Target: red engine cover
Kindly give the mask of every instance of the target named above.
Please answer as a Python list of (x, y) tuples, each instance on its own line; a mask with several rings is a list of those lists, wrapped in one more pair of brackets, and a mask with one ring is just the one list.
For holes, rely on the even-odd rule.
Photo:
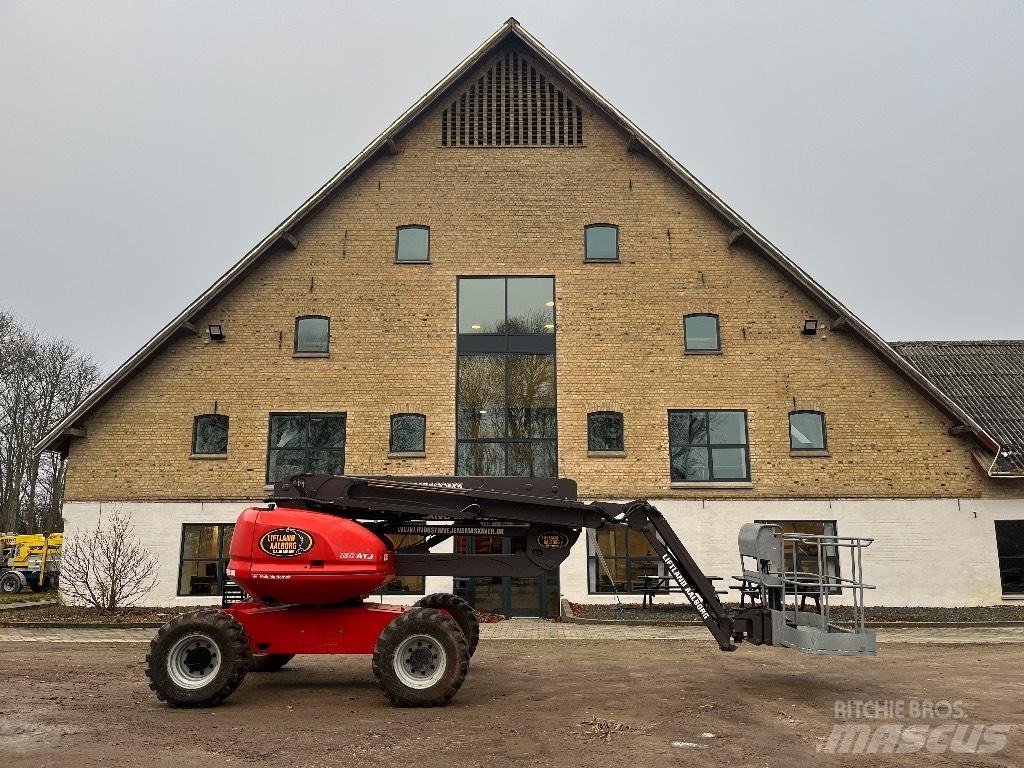
[(228, 575), (257, 600), (291, 604), (326, 605), (366, 596), (392, 578), (395, 570), (394, 560), (385, 542), (357, 522), (325, 514), (286, 507), (272, 509), (248, 508), (238, 517), (231, 541)]

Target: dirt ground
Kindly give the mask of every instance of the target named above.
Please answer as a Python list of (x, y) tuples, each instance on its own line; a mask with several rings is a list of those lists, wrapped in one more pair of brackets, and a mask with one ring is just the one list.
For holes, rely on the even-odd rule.
[[(886, 645), (876, 658), (823, 658), (775, 648), (744, 647), (728, 655), (703, 642), (484, 641), (477, 652), (467, 682), (448, 708), (407, 710), (389, 708), (374, 682), (367, 657), (298, 657), (282, 672), (248, 676), (242, 687), (219, 709), (174, 711), (156, 701), (145, 684), (142, 645), (0, 643), (0, 666), (5, 684), (0, 702), (0, 766), (138, 766), (151, 767), (272, 765), (276, 768), (356, 765), (423, 768), (474, 766), (721, 766), (767, 768), (807, 765), (846, 766), (1023, 766), (1024, 757), (1024, 645), (955, 646)], [(835, 721), (835, 702), (848, 700), (958, 702), (964, 725), (1010, 725), (1005, 748), (995, 754), (930, 753), (845, 755), (823, 752)], [(940, 725), (945, 720), (856, 720), (871, 726), (887, 723)]]

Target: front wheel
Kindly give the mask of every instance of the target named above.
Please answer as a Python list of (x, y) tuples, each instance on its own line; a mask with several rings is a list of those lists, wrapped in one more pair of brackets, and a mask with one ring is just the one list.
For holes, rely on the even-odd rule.
[(464, 682), (469, 666), (469, 655), (466, 639), (457, 622), (439, 610), (424, 607), (412, 609), (399, 615), (386, 626), (378, 638), (373, 653), (372, 667), (374, 675), (388, 699), (395, 705), (401, 707), (426, 707), (443, 706), (452, 698)]
[(216, 609), (206, 609), (180, 615), (167, 622), (152, 640), (146, 659), (146, 674), (150, 681), (150, 687), (159, 699), (174, 707), (215, 706), (228, 697), (242, 683), (251, 661), (249, 642), (243, 627), (234, 617)]
[(8, 572), (0, 577), (0, 592), (7, 594), (16, 594), (22, 590), (22, 584), (20, 576), (14, 572)]

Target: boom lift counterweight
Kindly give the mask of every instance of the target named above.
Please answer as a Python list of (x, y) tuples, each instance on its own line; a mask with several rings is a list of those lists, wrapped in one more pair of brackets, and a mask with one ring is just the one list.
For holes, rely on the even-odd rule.
[[(430, 595), (411, 608), (364, 603), (369, 593), (397, 575), (494, 576), (532, 576), (555, 572), (585, 528), (626, 527), (642, 533), (723, 651), (734, 651), (738, 642), (785, 645), (819, 653), (873, 654), (875, 637), (864, 629), (861, 615), (853, 632), (828, 623), (828, 596), (844, 589), (854, 592), (854, 608), (863, 611), (863, 585), (856, 570), (845, 581), (826, 572), (823, 553), (846, 546), (856, 557), (871, 540), (813, 537), (823, 567), (811, 575), (784, 570), (784, 537), (771, 526), (746, 524), (740, 534), (741, 563), (755, 561), (739, 578), (740, 608), (730, 611), (661, 513), (646, 501), (584, 503), (576, 499), (576, 482), (562, 478), (428, 477), (355, 477), (302, 474), (276, 484), (270, 506), (244, 510), (235, 526), (227, 575), (245, 589), (250, 598), (220, 611), (205, 610), (175, 618), (160, 630), (147, 657), (147, 674), (157, 696), (173, 705), (213, 705), (230, 695), (251, 667), (279, 668), (297, 653), (372, 653), (374, 675), (392, 702), (401, 706), (434, 706), (446, 703), (463, 683), (479, 630), (471, 607), (455, 595)], [(432, 548), (455, 535), (523, 535), (528, 545), (516, 554), (434, 553)], [(819, 612), (787, 610), (786, 598), (815, 601)], [(396, 549), (388, 536), (416, 533), (423, 540)]]

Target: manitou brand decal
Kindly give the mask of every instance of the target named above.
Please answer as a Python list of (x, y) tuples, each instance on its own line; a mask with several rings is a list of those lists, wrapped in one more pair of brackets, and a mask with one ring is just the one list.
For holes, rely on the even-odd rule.
[(564, 534), (560, 532), (546, 532), (541, 534), (537, 537), (538, 543), (541, 547), (549, 549), (560, 549), (566, 547), (569, 542), (568, 537)]
[(668, 554), (662, 556), (662, 559), (670, 573), (680, 586), (683, 592), (696, 610), (703, 620), (707, 621), (711, 618), (700, 596), (686, 580), (676, 566)]
[(313, 545), (313, 536), (305, 531), (293, 528), (279, 528), (267, 532), (260, 538), (260, 548), (267, 554), (273, 557), (287, 558), (299, 556), (309, 551)]

